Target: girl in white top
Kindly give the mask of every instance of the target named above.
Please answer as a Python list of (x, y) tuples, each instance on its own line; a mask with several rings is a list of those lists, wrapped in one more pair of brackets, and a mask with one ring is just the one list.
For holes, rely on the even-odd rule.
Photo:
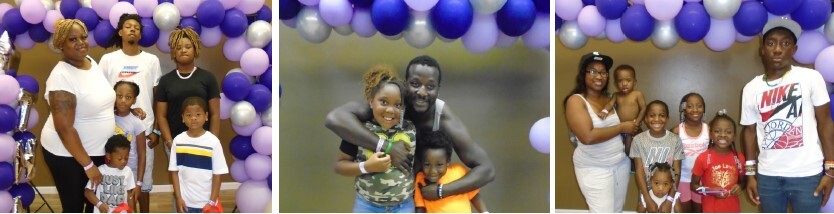
[(635, 121), (620, 122), (615, 112), (605, 120), (600, 119), (596, 114), (611, 99), (605, 94), (608, 83), (608, 69), (612, 63), (611, 58), (595, 52), (584, 56), (580, 63), (575, 89), (565, 99), (565, 115), (569, 129), (574, 133), (579, 142), (573, 156), (575, 173), (581, 191), (591, 212), (622, 212), (623, 207), (629, 182), (629, 161), (624, 152), (624, 147), (620, 133), (632, 133), (637, 131), (637, 125)]
[(701, 202), (701, 195), (691, 191), (689, 188), (692, 174), (692, 169), (698, 156), (707, 150), (709, 143), (709, 126), (704, 121), (705, 103), (703, 97), (697, 93), (689, 93), (682, 97), (680, 105), (680, 110), (681, 123), (671, 130), (673, 133), (678, 134), (682, 142), (684, 153), (684, 158), (682, 162), (681, 171), (680, 183), (677, 189), (681, 194), (681, 204), (683, 212), (692, 212), (699, 213), (702, 211)]
[[(650, 170), (651, 174), (649, 182), (650, 186), (649, 193), (650, 198), (654, 201), (659, 211), (660, 206), (664, 201), (668, 200), (672, 202), (672, 213), (681, 213), (680, 192), (676, 192), (673, 197), (669, 194), (675, 184), (674, 179), (672, 166), (664, 162), (658, 162), (650, 166)], [(647, 211), (645, 199), (641, 193), (640, 198), (641, 203), (637, 211), (639, 213), (643, 213)]]

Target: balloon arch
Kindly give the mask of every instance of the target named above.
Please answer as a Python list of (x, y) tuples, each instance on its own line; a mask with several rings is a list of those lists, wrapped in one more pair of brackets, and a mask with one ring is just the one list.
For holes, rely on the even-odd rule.
[[(272, 117), (271, 113), (272, 95), (271, 46), (272, 32), (272, 10), (264, 4), (265, 0), (66, 0), (59, 1), (46, 0), (15, 0), (16, 7), (7, 3), (0, 4), (0, 32), (6, 31), (17, 48), (27, 50), (39, 43), (47, 42), (52, 52), (61, 53), (50, 43), (56, 20), (67, 18), (80, 19), (89, 29), (88, 41), (91, 47), (112, 45), (108, 39), (115, 32), (119, 16), (124, 13), (138, 14), (142, 19), (143, 32), (139, 44), (144, 47), (156, 46), (162, 52), (169, 53), (168, 34), (178, 26), (191, 27), (198, 32), (205, 47), (217, 47), (224, 36), (228, 38), (222, 47), (224, 56), (230, 61), (240, 63), (240, 67), (229, 71), (221, 84), (221, 119), (231, 119), (233, 129), (238, 135), (231, 140), (229, 152), (235, 157), (230, 169), (233, 180), (242, 183), (236, 193), (236, 203), (241, 212), (263, 212), (271, 202), (271, 187)], [(17, 75), (17, 71), (10, 70), (0, 74), (0, 134), (0, 148), (0, 212), (10, 212), (19, 204), (27, 207), (34, 201), (34, 191), (24, 180), (16, 179), (14, 161), (18, 147), (28, 141), (35, 142), (35, 135), (15, 128), (19, 121), (17, 105), (21, 89), (36, 94), (39, 90), (37, 80), (28, 75)], [(29, 128), (37, 124), (38, 112), (34, 109), (29, 112), (28, 122)]]

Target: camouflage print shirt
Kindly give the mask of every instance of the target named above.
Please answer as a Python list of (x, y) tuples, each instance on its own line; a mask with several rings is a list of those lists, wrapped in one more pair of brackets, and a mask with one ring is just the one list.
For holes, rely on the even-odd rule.
[[(358, 194), (368, 201), (381, 206), (388, 206), (398, 204), (413, 196), (414, 186), (414, 174), (407, 174), (393, 166), (383, 173), (370, 173), (357, 176), (355, 180), (355, 189)], [(410, 147), (409, 161), (414, 162), (413, 158), (416, 147), (416, 131), (413, 124), (410, 121), (404, 120), (402, 127), (398, 126), (393, 127), (387, 130), (383, 130), (381, 126), (371, 122), (366, 122), (365, 127), (384, 139), (392, 139), (395, 143), (400, 141), (407, 142), (407, 146)], [(359, 147), (355, 159), (356, 162), (362, 162), (367, 160), (375, 151)]]

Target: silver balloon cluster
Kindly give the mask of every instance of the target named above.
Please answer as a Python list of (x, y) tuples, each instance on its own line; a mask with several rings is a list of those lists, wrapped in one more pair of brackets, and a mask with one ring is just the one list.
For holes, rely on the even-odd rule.
[(4, 31), (2, 35), (0, 37), (0, 65), (3, 72), (4, 73), (9, 70), (11, 59), (12, 61), (12, 56), (14, 53), (14, 51), (7, 31)]
[(18, 115), (18, 119), (17, 124), (15, 128), (18, 131), (22, 132), (27, 131), (29, 117), (31, 110), (32, 106), (36, 100), (37, 96), (26, 90), (21, 87), (18, 97), (18, 109), (19, 107)]
[(20, 210), (22, 210), (22, 206), (21, 197), (19, 196), (17, 196), (13, 198), (13, 204), (12, 208), (11, 213), (19, 213)]
[(17, 152), (15, 152), (13, 160), (13, 165), (15, 168), (15, 183), (24, 183), (30, 180), (34, 177), (35, 165), (35, 153), (37, 145), (37, 139), (31, 133), (27, 132), (29, 117), (32, 106), (36, 101), (37, 96), (26, 90), (20, 89), (19, 97), (17, 102), (19, 110), (18, 113), (18, 120), (15, 128), (19, 137), (15, 139), (17, 146)]

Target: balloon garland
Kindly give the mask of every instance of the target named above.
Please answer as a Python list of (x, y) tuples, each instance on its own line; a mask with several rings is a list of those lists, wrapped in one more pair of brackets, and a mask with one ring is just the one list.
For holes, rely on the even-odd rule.
[[(346, 36), (355, 32), (357, 36), (368, 38), (379, 32), (383, 37), (395, 40), (402, 38), (412, 47), (420, 49), (430, 46), (436, 38), (449, 42), (460, 39), (466, 49), (474, 53), (483, 53), (494, 47), (507, 47), (521, 37), (527, 47), (536, 49), (549, 47), (550, 43), (549, 17), (550, 9), (548, 0), (330, 0), (326, 1), (312, 0), (279, 0), (279, 17), (286, 26), (296, 29), (301, 37), (311, 43), (321, 43), (327, 40), (333, 31)], [(505, 38), (499, 42), (499, 38)]]
[(826, 82), (834, 82), (834, 56), (834, 16), (832, 16), (832, 2), (828, 0), (764, 0), (760, 1), (746, 0), (599, 0), (593, 1), (573, 0), (555, 0), (556, 27), (561, 43), (569, 49), (579, 49), (587, 43), (588, 37), (607, 38), (616, 43), (629, 39), (635, 41), (643, 41), (651, 38), (653, 44), (659, 49), (671, 49), (681, 40), (692, 43), (703, 40), (708, 49), (719, 52), (729, 49), (735, 42), (748, 42), (761, 33), (762, 28), (769, 19), (787, 17), (799, 23), (803, 30), (797, 42), (799, 48), (793, 57), (795, 61), (804, 64), (813, 64), (815, 69), (822, 74)]
[[(263, 212), (270, 200), (271, 192), (271, 171), (272, 124), (271, 117), (271, 54), (272, 10), (264, 4), (265, 0), (135, 0), (131, 1), (103, 0), (65, 0), (54, 2), (50, 0), (20, 0), (17, 8), (7, 3), (0, 4), (0, 31), (6, 31), (17, 48), (29, 50), (37, 43), (50, 42), (56, 20), (67, 18), (80, 19), (88, 28), (90, 46), (110, 46), (109, 39), (116, 30), (119, 15), (126, 13), (138, 14), (142, 18), (143, 32), (139, 44), (144, 47), (156, 46), (160, 51), (168, 53), (167, 41), (169, 32), (178, 27), (191, 27), (201, 35), (205, 47), (217, 47), (224, 36), (228, 38), (223, 47), (224, 56), (231, 61), (240, 63), (240, 69), (234, 69), (222, 80), (221, 107), (221, 118), (233, 120), (233, 128), (238, 135), (233, 138), (230, 153), (234, 154), (242, 148), (250, 148), (252, 152), (245, 155), (233, 155), (232, 172), (234, 180), (243, 184), (237, 191), (236, 203), (241, 212)], [(0, 134), (0, 212), (11, 212), (18, 202), (27, 207), (35, 197), (31, 186), (25, 183), (13, 184), (14, 173), (10, 163), (17, 148), (15, 141), (34, 139), (30, 132), (23, 135)], [(18, 121), (17, 112), (14, 108), (21, 88), (37, 93), (37, 80), (27, 75), (16, 75), (16, 71), (11, 70), (0, 75), (0, 133), (6, 133), (12, 130)], [(32, 110), (28, 118), (28, 126), (37, 125), (38, 111)], [(49, 45), (53, 52), (60, 53), (56, 48)], [(241, 178), (241, 165), (246, 176)]]

